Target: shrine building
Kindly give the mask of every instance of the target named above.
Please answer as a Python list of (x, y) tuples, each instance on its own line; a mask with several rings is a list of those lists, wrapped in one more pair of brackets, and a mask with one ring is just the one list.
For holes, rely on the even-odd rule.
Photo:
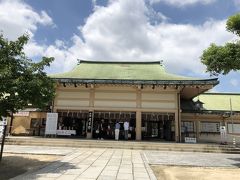
[[(86, 61), (82, 60), (72, 71), (49, 76), (56, 82), (56, 95), (52, 105), (52, 112), (58, 113), (58, 118), (57, 129), (64, 135), (70, 135), (75, 137), (91, 139), (98, 139), (97, 130), (100, 124), (103, 130), (101, 136), (105, 139), (114, 139), (114, 130), (116, 121), (120, 123), (120, 140), (124, 139), (123, 124), (127, 120), (129, 123), (129, 131), (128, 138), (131, 140), (144, 140), (184, 142), (185, 137), (195, 138), (197, 142), (221, 142), (220, 128), (225, 127), (228, 135), (226, 141), (231, 141), (231, 135), (240, 134), (240, 94), (220, 93), (209, 93), (207, 92), (219, 83), (217, 78), (206, 79), (187, 77), (171, 74), (166, 72), (160, 61), (148, 62), (112, 62)], [(19, 134), (25, 129), (25, 133), (29, 135), (43, 135), (45, 126), (46, 112), (38, 112), (23, 113), (28, 114), (28, 118), (19, 117), (15, 114), (12, 133)], [(21, 125), (20, 132), (15, 131)], [(232, 103), (230, 108), (229, 99)]]

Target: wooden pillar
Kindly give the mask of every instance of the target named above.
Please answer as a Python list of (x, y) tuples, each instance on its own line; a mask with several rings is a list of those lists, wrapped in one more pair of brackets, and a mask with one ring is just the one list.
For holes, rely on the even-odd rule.
[(196, 137), (198, 143), (199, 135), (199, 129), (200, 125), (198, 120), (195, 120), (194, 123), (195, 128), (196, 132)]
[(177, 93), (177, 111), (175, 113), (175, 142), (181, 142), (181, 116), (180, 101), (180, 93)]
[(179, 142), (179, 119), (178, 114), (179, 113), (175, 112), (175, 142)]
[(141, 140), (142, 139), (141, 135), (142, 121), (141, 111), (136, 111), (136, 140)]
[[(201, 141), (200, 140), (200, 136), (201, 130), (200, 132), (201, 121), (198, 119), (196, 119), (196, 124), (197, 124), (196, 128), (197, 132), (197, 136), (196, 139), (197, 137), (197, 142)], [(195, 116), (195, 118), (196, 118), (196, 117)]]
[(55, 92), (55, 96), (52, 102), (52, 106), (51, 111), (52, 112), (56, 113), (57, 112), (57, 108), (54, 106), (58, 103), (59, 93), (58, 88), (60, 88), (60, 85), (58, 84), (56, 89)]
[(95, 85), (91, 84), (90, 88), (89, 92), (90, 91), (89, 101), (89, 105), (90, 107), (94, 107), (95, 91), (94, 86)]
[[(141, 110), (137, 110), (136, 113), (136, 140), (140, 140), (142, 139), (141, 134), (142, 123), (142, 119)], [(136, 101), (136, 107), (139, 109), (141, 109), (141, 88), (139, 85), (136, 91), (137, 98)]]

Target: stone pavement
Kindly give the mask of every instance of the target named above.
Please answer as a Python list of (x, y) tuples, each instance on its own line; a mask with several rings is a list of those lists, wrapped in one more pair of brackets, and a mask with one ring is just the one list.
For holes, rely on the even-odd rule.
[[(78, 149), (74, 148), (71, 153), (69, 153), (60, 160), (52, 163), (48, 165), (43, 168), (33, 172), (29, 172), (19, 176), (12, 179), (15, 180), (40, 179), (47, 180), (51, 180), (55, 179), (60, 180), (93, 180), (97, 179), (102, 180), (129, 180), (133, 179), (136, 180), (157, 180), (153, 173), (151, 169), (147, 163), (145, 157), (141, 154), (141, 150), (135, 150), (113, 149), (97, 149), (91, 148), (82, 149), (84, 148)], [(42, 147), (42, 151), (47, 151), (47, 147)], [(11, 145), (10, 147), (6, 147), (6, 151), (10, 151)], [(31, 151), (30, 148), (26, 148), (28, 152)]]
[(240, 168), (240, 161), (239, 154), (208, 153), (192, 152), (157, 151), (143, 150), (118, 149), (96, 148), (82, 148), (60, 147), (36, 146), (28, 146), (6, 145), (3, 152), (14, 153), (39, 154), (54, 154), (62, 156), (59, 160), (48, 165), (42, 168), (13, 178), (13, 180), (26, 180), (30, 179), (57, 180), (65, 179), (70, 180), (93, 180), (97, 179), (101, 180), (129, 180), (133, 179), (140, 180), (157, 180), (148, 164), (157, 165), (185, 165), (190, 166), (213, 167), (231, 167)]

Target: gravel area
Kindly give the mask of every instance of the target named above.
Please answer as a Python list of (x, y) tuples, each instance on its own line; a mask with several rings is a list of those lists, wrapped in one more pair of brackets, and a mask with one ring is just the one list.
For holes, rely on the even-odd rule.
[(209, 167), (240, 167), (240, 155), (238, 154), (232, 154), (214, 153), (210, 153), (190, 152), (174, 152), (154, 151), (144, 151), (144, 153), (149, 164), (154, 165), (167, 165), (188, 166)]
[(208, 167), (209, 168), (203, 167), (198, 167), (168, 166), (163, 166), (159, 165), (157, 166), (151, 166), (151, 169), (152, 167), (154, 173), (158, 180), (239, 180), (240, 174), (240, 169), (238, 168), (219, 168), (221, 167), (216, 168)]

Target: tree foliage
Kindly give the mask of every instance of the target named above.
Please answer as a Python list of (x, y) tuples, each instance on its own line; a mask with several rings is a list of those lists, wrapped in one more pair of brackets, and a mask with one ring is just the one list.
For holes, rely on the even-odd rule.
[[(227, 74), (232, 70), (235, 71), (240, 70), (240, 41), (238, 40), (236, 41), (231, 43), (227, 43), (223, 46), (219, 46), (215, 44), (211, 44), (209, 48), (205, 50), (204, 51), (201, 57), (201, 62), (207, 66), (207, 72), (210, 72), (212, 75)], [(240, 36), (240, 13), (229, 17), (227, 22), (226, 25), (226, 29), (231, 32), (239, 36)]]
[(233, 33), (239, 36), (240, 36), (240, 13), (236, 14), (232, 16), (229, 17), (227, 22), (226, 24), (226, 28), (228, 31)]
[(23, 52), (24, 44), (25, 46), (30, 38), (26, 35), (21, 36), (15, 41), (9, 41), (2, 36), (4, 35), (0, 35), (0, 115), (4, 116), (9, 115), (10, 112), (14, 113), (30, 104), (35, 107), (43, 109), (50, 103), (54, 96), (54, 83), (47, 75), (44, 71), (45, 66), (50, 66), (50, 63), (55, 59), (51, 58), (44, 57), (38, 62), (34, 62), (30, 59), (26, 57), (25, 53)]

